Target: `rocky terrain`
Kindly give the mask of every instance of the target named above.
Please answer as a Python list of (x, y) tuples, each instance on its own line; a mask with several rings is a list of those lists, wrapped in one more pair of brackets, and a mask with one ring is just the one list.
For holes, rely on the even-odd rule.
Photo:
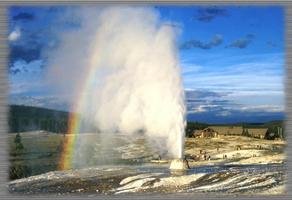
[(86, 193), (87, 195), (110, 194), (114, 195), (123, 194), (130, 194), (137, 193), (142, 194), (149, 193), (153, 194), (184, 193), (200, 193), (231, 194), (281, 194), (284, 192), (285, 174), (283, 166), (278, 164), (273, 165), (262, 165), (244, 166), (213, 166), (192, 168), (185, 172), (181, 172), (169, 171), (167, 166), (156, 167), (152, 166), (139, 167), (91, 168), (75, 170), (48, 172), (50, 173), (34, 176), (28, 178), (16, 180), (9, 183), (9, 191), (13, 193), (29, 194), (50, 193), (61, 195), (76, 193)]

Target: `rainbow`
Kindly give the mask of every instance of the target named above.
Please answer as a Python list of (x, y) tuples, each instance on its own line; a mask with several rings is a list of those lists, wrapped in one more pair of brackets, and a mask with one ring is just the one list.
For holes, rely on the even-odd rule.
[(58, 167), (59, 170), (64, 170), (71, 169), (72, 167), (72, 161), (74, 157), (74, 149), (77, 138), (78, 132), (79, 134), (80, 124), (80, 116), (77, 114), (73, 114), (72, 112), (69, 117), (67, 134), (65, 136), (63, 143), (63, 150), (61, 154), (61, 156)]
[(66, 133), (65, 138), (63, 144), (63, 148), (60, 159), (58, 164), (58, 168), (59, 170), (63, 170), (72, 169), (72, 162), (74, 158), (74, 152), (77, 139), (78, 141), (78, 136), (80, 132), (81, 116), (80, 116), (86, 105), (87, 100), (88, 96), (87, 95), (90, 88), (94, 83), (95, 79), (95, 75), (98, 67), (98, 65), (91, 64), (88, 71), (85, 73), (85, 77), (83, 83), (85, 83), (81, 86), (79, 98), (74, 105), (72, 110), (74, 111), (69, 115), (67, 134)]

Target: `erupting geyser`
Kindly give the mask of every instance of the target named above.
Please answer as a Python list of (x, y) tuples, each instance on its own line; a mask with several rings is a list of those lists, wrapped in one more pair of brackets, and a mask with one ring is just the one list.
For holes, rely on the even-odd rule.
[(190, 168), (186, 159), (174, 159), (173, 161), (172, 159), (170, 166), (170, 170), (186, 170)]
[[(169, 157), (183, 159), (185, 118), (184, 94), (177, 51), (176, 38), (177, 33), (174, 27), (162, 21), (155, 9), (134, 7), (106, 7), (96, 12), (87, 8), (80, 13), (81, 30), (66, 33), (58, 50), (55, 50), (53, 58), (50, 62), (51, 66), (50, 77), (58, 87), (74, 91), (75, 99), (80, 102), (74, 102), (74, 112), (81, 113), (81, 118), (94, 123), (99, 130), (108, 133), (119, 132), (130, 136), (142, 130), (151, 145), (163, 153), (167, 152)], [(85, 83), (84, 87), (80, 87), (80, 83)], [(77, 151), (82, 151), (82, 147), (78, 147)], [(74, 13), (76, 19), (77, 13)]]

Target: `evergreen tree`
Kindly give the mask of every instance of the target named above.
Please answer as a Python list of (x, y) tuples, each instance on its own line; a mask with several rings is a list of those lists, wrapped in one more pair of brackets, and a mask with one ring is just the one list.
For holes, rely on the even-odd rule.
[(14, 142), (16, 146), (16, 150), (22, 150), (24, 148), (22, 143), (22, 139), (19, 133), (17, 133), (15, 137)]

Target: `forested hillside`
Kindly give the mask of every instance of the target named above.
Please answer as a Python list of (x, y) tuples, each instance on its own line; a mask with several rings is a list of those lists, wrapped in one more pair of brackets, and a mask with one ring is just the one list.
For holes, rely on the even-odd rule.
[(59, 133), (65, 133), (67, 129), (67, 124), (69, 113), (67, 112), (54, 110), (43, 108), (34, 107), (18, 105), (9, 106), (8, 118), (9, 132), (22, 132), (27, 131), (42, 130)]

